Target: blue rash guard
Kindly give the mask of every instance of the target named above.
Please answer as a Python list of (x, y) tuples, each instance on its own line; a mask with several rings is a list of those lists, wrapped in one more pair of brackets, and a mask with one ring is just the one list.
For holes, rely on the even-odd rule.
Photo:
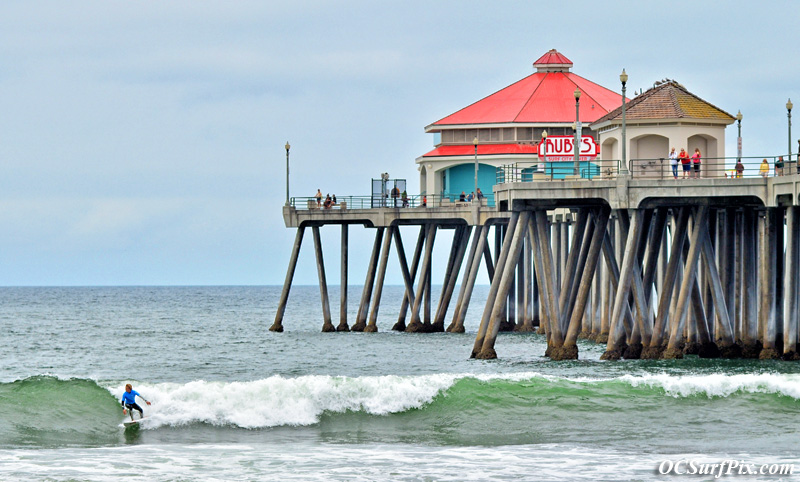
[(136, 401), (135, 399), (137, 395), (144, 400), (144, 398), (139, 393), (132, 389), (131, 392), (124, 392), (121, 399), (121, 403), (124, 405), (136, 405)]

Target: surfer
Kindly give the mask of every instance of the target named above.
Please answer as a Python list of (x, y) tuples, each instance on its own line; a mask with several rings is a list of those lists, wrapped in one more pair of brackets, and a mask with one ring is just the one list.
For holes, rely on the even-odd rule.
[(131, 384), (126, 384), (125, 391), (122, 396), (121, 401), (123, 408), (123, 415), (127, 414), (127, 410), (131, 410), (131, 420), (133, 420), (133, 410), (137, 410), (140, 414), (140, 419), (144, 417), (143, 410), (136, 402), (136, 396), (138, 396), (144, 400), (148, 406), (152, 404), (144, 398), (144, 397), (133, 389)]

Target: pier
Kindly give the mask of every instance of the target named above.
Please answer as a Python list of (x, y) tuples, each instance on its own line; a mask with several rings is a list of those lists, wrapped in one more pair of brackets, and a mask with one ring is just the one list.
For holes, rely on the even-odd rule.
[[(499, 331), (537, 331), (548, 338), (547, 356), (554, 360), (577, 359), (579, 336), (605, 345), (604, 360), (625, 358), (738, 357), (797, 360), (800, 307), (798, 275), (800, 248), (797, 154), (792, 154), (791, 99), (787, 103), (789, 145), (785, 156), (741, 157), (741, 111), (734, 116), (697, 96), (676, 80), (662, 79), (628, 99), (626, 89), (629, 74), (621, 70), (621, 95), (572, 72), (573, 62), (553, 48), (533, 63), (534, 73), (425, 127), (434, 137), (434, 149), (416, 159), (421, 194), (408, 198), (403, 179), (401, 200), (396, 180), (388, 199), (386, 173), (373, 182), (372, 197), (348, 198), (334, 206), (308, 198), (289, 198), (283, 209), (285, 225), (298, 231), (272, 331), (283, 331), (283, 316), (305, 230), (312, 229), (323, 313), (323, 331), (375, 331), (386, 270), (393, 244), (406, 292), (394, 329), (410, 332), (462, 332), (478, 271), (485, 266), (491, 285), (470, 357), (494, 359)], [(355, 225), (375, 232), (357, 318), (351, 327), (345, 317), (349, 228)], [(328, 225), (341, 226), (342, 298), (339, 325), (333, 326), (319, 228)], [(441, 293), (434, 312), (431, 297), (431, 270), (436, 235), (441, 230), (453, 230)], [(738, 154), (736, 158), (724, 157), (725, 128), (737, 123)], [(399, 226), (419, 227), (410, 263)], [(452, 300), (456, 305), (451, 320), (445, 320)]]
[[(385, 273), (390, 258), (396, 258), (403, 276), (405, 296), (394, 330), (413, 332), (464, 332), (464, 317), (481, 263), (487, 268), (491, 284), (470, 357), (489, 359), (498, 357), (495, 345), (499, 331), (538, 331), (548, 337), (547, 356), (555, 360), (578, 358), (577, 337), (584, 337), (607, 346), (602, 359), (639, 358), (680, 358), (689, 353), (703, 357), (796, 358), (800, 317), (798, 188), (800, 176), (726, 178), (719, 176), (682, 180), (642, 178), (631, 174), (631, 168), (608, 179), (515, 179), (508, 176), (494, 187), (494, 207), (482, 202), (451, 203), (430, 198), (424, 207), (312, 209), (297, 202), (282, 209), (286, 226), (298, 230), (272, 331), (280, 331), (299, 251), (307, 228), (312, 230), (323, 311), (323, 331), (375, 331)], [(351, 327), (345, 315), (349, 226), (375, 231), (374, 240), (357, 315)], [(338, 326), (333, 326), (319, 228), (329, 225), (341, 227), (341, 279), (343, 296)], [(440, 297), (433, 311), (431, 296), (431, 263), (438, 230), (453, 230)], [(409, 252), (398, 226), (417, 226), (420, 231)], [(452, 319), (444, 320), (451, 302), (456, 302)]]

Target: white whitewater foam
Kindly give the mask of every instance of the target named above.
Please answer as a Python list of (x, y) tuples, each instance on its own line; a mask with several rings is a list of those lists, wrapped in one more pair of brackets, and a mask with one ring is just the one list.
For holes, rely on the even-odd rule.
[(727, 397), (737, 393), (753, 393), (778, 394), (800, 400), (800, 374), (789, 374), (762, 373), (758, 374), (738, 374), (734, 375), (718, 374), (677, 376), (666, 374), (658, 374), (637, 376), (631, 375), (625, 375), (619, 378), (635, 387), (642, 386), (661, 388), (669, 395), (677, 398), (704, 395), (710, 398), (715, 397)]
[[(199, 423), (236, 426), (250, 429), (283, 426), (298, 426), (316, 424), (323, 413), (340, 413), (358, 411), (376, 415), (386, 415), (423, 407), (463, 378), (471, 378), (485, 382), (500, 380), (518, 382), (541, 379), (591, 385), (619, 381), (634, 387), (650, 387), (664, 390), (666, 395), (678, 398), (695, 396), (726, 397), (738, 393), (780, 394), (800, 400), (800, 374), (776, 374), (772, 373), (728, 375), (722, 374), (691, 375), (679, 376), (666, 374), (625, 375), (614, 378), (561, 377), (533, 372), (520, 372), (508, 374), (440, 374), (416, 376), (374, 376), (356, 377), (304, 376), (292, 378), (277, 376), (246, 382), (217, 382), (195, 381), (184, 384), (170, 383), (157, 384), (137, 383), (136, 389), (154, 403), (145, 409), (148, 419), (147, 427), (171, 426)], [(116, 397), (124, 391), (123, 384), (108, 388)]]
[[(326, 376), (305, 376), (294, 378), (275, 376), (260, 380), (245, 382), (217, 382), (195, 381), (184, 384), (137, 384), (136, 390), (146, 396), (154, 405), (145, 408), (151, 426), (178, 425), (201, 422), (217, 425), (233, 425), (245, 428), (261, 428), (288, 425), (309, 425), (317, 422), (324, 412), (362, 411), (373, 415), (384, 415), (421, 407), (432, 401), (435, 396), (455, 383), (457, 376), (437, 374), (421, 376), (338, 377)], [(120, 394), (125, 389), (120, 385), (108, 389), (115, 394)]]

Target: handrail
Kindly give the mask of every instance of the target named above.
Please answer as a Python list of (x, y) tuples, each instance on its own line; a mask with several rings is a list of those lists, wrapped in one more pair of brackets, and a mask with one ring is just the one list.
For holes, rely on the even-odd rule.
[[(781, 167), (780, 159), (784, 159), (783, 155), (739, 157), (702, 158), (698, 170), (689, 158), (689, 170), (684, 171), (683, 164), (678, 161), (677, 174), (673, 170), (673, 166), (669, 158), (638, 158), (629, 160), (627, 164), (627, 176), (637, 179), (661, 179), (665, 180), (709, 178), (751, 178), (783, 176), (800, 174), (800, 168), (797, 162), (797, 154), (792, 154), (791, 160), (784, 160)], [(496, 183), (571, 180), (600, 180), (616, 178), (621, 172), (621, 160), (601, 160), (580, 161), (579, 173), (575, 175), (574, 161), (560, 161), (543, 163), (525, 162), (502, 165), (496, 168)], [(761, 163), (767, 159), (766, 167)], [(739, 160), (742, 164), (736, 169)]]
[(322, 211), (337, 210), (387, 208), (392, 209), (446, 207), (470, 207), (474, 203), (480, 202), (482, 206), (494, 206), (494, 194), (485, 195), (480, 200), (476, 198), (472, 201), (460, 201), (460, 194), (444, 193), (440, 195), (429, 195), (423, 194), (409, 195), (404, 199), (400, 197), (395, 198), (388, 196), (383, 197), (379, 196), (337, 196), (336, 202), (326, 206), (324, 198), (318, 202), (317, 197), (290, 197), (290, 206), (298, 210), (318, 210)]

